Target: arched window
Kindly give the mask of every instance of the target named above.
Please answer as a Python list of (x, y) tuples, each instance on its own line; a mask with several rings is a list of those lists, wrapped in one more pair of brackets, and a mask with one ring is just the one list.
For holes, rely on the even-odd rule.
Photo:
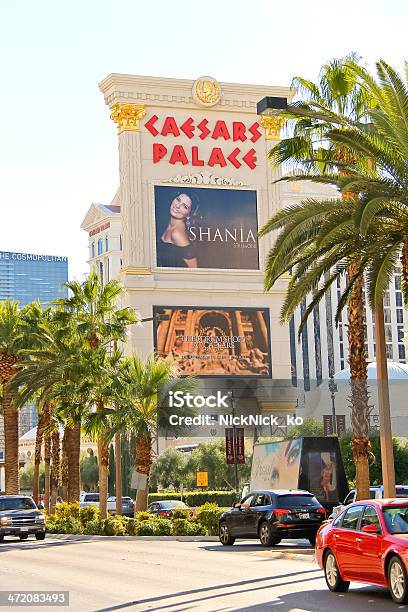
[(107, 235), (105, 238), (105, 252), (108, 252), (109, 248), (109, 243)]
[(103, 252), (103, 241), (101, 237), (98, 241), (98, 255), (101, 255)]
[(95, 242), (93, 242), (91, 246), (91, 257), (94, 258), (95, 256)]

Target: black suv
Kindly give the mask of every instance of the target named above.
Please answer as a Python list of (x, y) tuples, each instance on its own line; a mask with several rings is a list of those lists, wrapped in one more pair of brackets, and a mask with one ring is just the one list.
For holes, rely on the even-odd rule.
[(236, 538), (259, 538), (262, 545), (267, 546), (276, 545), (284, 538), (307, 538), (314, 547), (317, 530), (326, 516), (326, 510), (310, 492), (299, 490), (264, 490), (251, 492), (240, 502), (236, 503), (232, 509), (222, 514), (219, 523), (219, 540), (224, 545), (232, 545)]
[(28, 496), (18, 495), (0, 495), (0, 542), (4, 540), (4, 535), (12, 535), (17, 536), (22, 540), (27, 539), (29, 534), (35, 534), (36, 540), (43, 540), (45, 537), (45, 520), (44, 516), (38, 508), (32, 498)]

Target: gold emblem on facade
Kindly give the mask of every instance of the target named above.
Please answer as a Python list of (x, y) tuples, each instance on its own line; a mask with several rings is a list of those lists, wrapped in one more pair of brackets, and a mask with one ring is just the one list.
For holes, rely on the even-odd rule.
[(117, 123), (118, 127), (118, 132), (119, 134), (125, 131), (139, 131), (139, 120), (146, 116), (146, 111), (143, 104), (123, 103), (116, 103), (111, 109), (111, 119)]
[(285, 118), (278, 116), (262, 116), (260, 120), (261, 125), (265, 128), (265, 136), (266, 140), (280, 140), (280, 130), (284, 127), (285, 123)]
[(218, 103), (221, 97), (221, 90), (219, 85), (215, 79), (211, 77), (207, 76), (203, 76), (196, 80), (193, 86), (192, 94), (194, 99), (197, 104), (208, 107), (213, 106)]

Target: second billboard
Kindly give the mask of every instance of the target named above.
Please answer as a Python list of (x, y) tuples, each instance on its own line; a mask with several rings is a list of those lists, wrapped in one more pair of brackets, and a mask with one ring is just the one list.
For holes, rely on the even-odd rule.
[(159, 320), (155, 327), (155, 349), (160, 356), (172, 355), (184, 375), (203, 376), (220, 376), (271, 377), (271, 365), (269, 339), (269, 322), (267, 309), (242, 308), (182, 307), (154, 306), (154, 316), (166, 314), (166, 320)]
[(156, 229), (156, 243), (157, 263), (159, 267), (170, 268), (248, 269), (259, 270), (257, 230), (257, 191), (219, 188), (206, 188), (190, 187), (177, 189), (170, 186), (154, 186)]

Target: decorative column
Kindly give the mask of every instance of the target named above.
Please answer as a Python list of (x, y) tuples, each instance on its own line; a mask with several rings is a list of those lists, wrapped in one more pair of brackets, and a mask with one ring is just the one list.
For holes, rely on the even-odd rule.
[(120, 197), (122, 222), (123, 250), (122, 256), (123, 262), (123, 272), (131, 274), (152, 274), (147, 266), (147, 236), (143, 239), (143, 228), (146, 224), (143, 213), (141, 170), (140, 120), (146, 116), (146, 111), (143, 104), (124, 103), (116, 103), (111, 109), (111, 119), (117, 123), (118, 127), (119, 155)]

